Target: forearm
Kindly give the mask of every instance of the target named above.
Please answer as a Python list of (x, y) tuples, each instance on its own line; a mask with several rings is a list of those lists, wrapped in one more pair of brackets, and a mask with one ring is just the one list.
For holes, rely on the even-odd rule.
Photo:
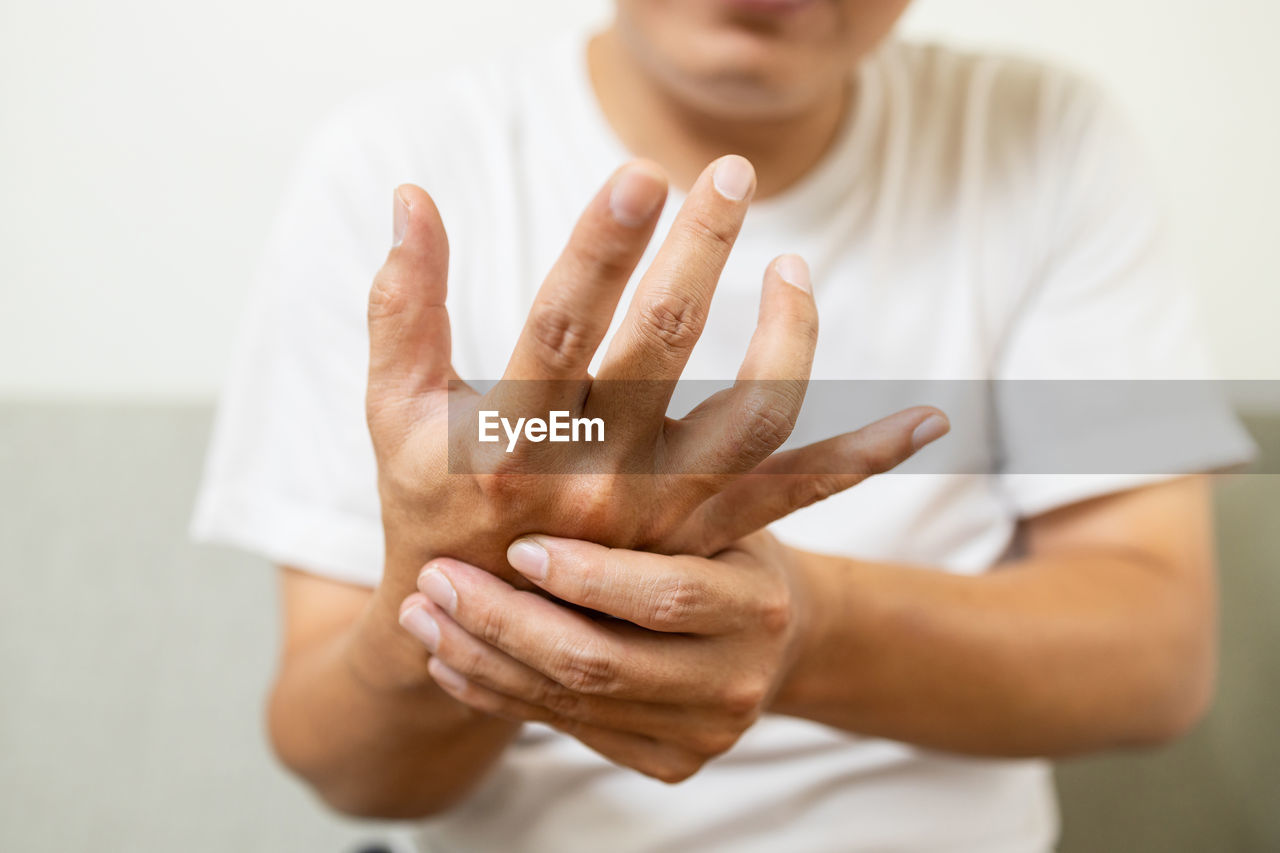
[(518, 731), (515, 724), (478, 714), (447, 696), (426, 674), (426, 652), (395, 623), (395, 611), (374, 595), (360, 617), (346, 629), (327, 634), (286, 655), (269, 703), (269, 727), (273, 745), (282, 762), (306, 781), (336, 810), (367, 817), (402, 818), (424, 817), (448, 807), (474, 786)]
[(1116, 746), (1159, 742), (1181, 733), (1200, 716), (1210, 696), (1214, 665), (1212, 577), (1189, 591), (1185, 579), (1174, 583), (1140, 553), (1101, 548), (1069, 554), (1033, 557), (976, 578), (802, 553), (800, 561), (814, 591), (813, 624), (773, 709), (860, 733), (911, 742), (931, 748), (981, 755), (1063, 755)]

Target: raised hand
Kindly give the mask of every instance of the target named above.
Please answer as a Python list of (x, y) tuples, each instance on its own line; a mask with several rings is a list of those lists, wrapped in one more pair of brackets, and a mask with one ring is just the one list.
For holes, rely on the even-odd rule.
[[(672, 391), (700, 335), (718, 278), (741, 226), (755, 184), (748, 161), (729, 155), (712, 163), (695, 184), (639, 288), (595, 378), (587, 372), (620, 297), (652, 234), (667, 191), (659, 167), (641, 160), (622, 168), (590, 202), (536, 298), (502, 381), (482, 395), (462, 382), (451, 365), (449, 320), (445, 306), (448, 266), (447, 238), (434, 204), (425, 192), (408, 184), (397, 189), (397, 240), (371, 290), (369, 308), (371, 350), (367, 413), (377, 459), (388, 558), (383, 588), (395, 605), (414, 588), (418, 570), (428, 558), (444, 556), (468, 561), (518, 583), (504, 556), (506, 544), (521, 534), (537, 531), (628, 548), (708, 555), (779, 517), (901, 462), (917, 449), (913, 435), (938, 436), (939, 428), (916, 429), (941, 413), (924, 407), (903, 411), (865, 429), (786, 454), (770, 456), (786, 440), (799, 413), (816, 343), (817, 315), (806, 267), (796, 256), (781, 256), (764, 273), (760, 318), (734, 387), (709, 398), (683, 420), (665, 416)], [(604, 420), (610, 440), (597, 446), (522, 445), (510, 452), (474, 440), (481, 410), (544, 418), (551, 410)]]

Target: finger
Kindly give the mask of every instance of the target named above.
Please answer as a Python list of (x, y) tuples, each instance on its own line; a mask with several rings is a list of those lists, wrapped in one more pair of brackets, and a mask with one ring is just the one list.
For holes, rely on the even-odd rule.
[[(708, 709), (647, 702), (635, 702), (573, 692), (469, 634), (426, 597), (417, 593), (405, 600), (401, 621), (426, 647), (436, 659), (474, 685), (493, 691), (501, 697), (532, 709), (522, 712), (521, 718), (547, 722), (554, 716), (679, 743), (695, 750), (722, 751), (732, 745), (725, 735), (734, 737), (751, 723), (750, 715), (715, 712)], [(422, 615), (406, 618), (417, 607), (430, 621), (423, 631)]]
[(611, 730), (561, 719), (552, 724), (555, 728), (574, 737), (586, 746), (610, 761), (670, 784), (682, 782), (696, 773), (706, 761), (706, 756), (699, 755), (688, 749), (663, 741), (632, 736)]
[(481, 641), (464, 630), (438, 605), (421, 592), (415, 592), (406, 598), (401, 606), (399, 621), (404, 628), (422, 643), (428, 652), (462, 674), (470, 681), (531, 702), (549, 704), (538, 700), (551, 694), (559, 685), (498, 649)]
[(450, 326), (445, 304), (448, 269), (448, 240), (436, 206), (425, 191), (408, 183), (397, 188), (394, 198), (394, 221), (398, 239), (375, 277), (369, 296), (368, 317), (370, 339), (369, 396), (371, 413), (378, 410), (381, 402), (394, 403), (423, 392), (447, 388), (449, 381), (457, 378), (452, 368)]
[[(532, 592), (520, 591), (480, 568), (448, 558), (433, 561), (419, 577), (419, 589), (468, 633), (575, 692), (632, 700), (721, 706), (725, 701), (724, 690), (707, 675), (709, 649), (693, 642), (676, 644), (670, 635), (653, 634), (625, 624), (616, 630)], [(728, 704), (737, 707), (737, 697), (729, 697)]]
[(661, 168), (648, 160), (638, 160), (620, 168), (586, 208), (560, 256), (538, 292), (506, 372), (505, 379), (561, 380), (585, 378), (593, 356), (609, 327), (619, 298), (648, 243), (667, 195), (667, 179)]
[(752, 578), (739, 571), (730, 572), (720, 564), (696, 558), (675, 557), (611, 548), (588, 542), (538, 535), (517, 539), (507, 550), (508, 563), (532, 582), (558, 598), (655, 631), (718, 635), (744, 626), (754, 606)]
[(705, 762), (706, 757), (675, 744), (644, 736), (597, 726), (559, 715), (544, 708), (504, 695), (472, 682), (436, 657), (428, 663), (428, 671), (443, 690), (455, 699), (480, 712), (518, 722), (538, 722), (546, 724), (575, 738), (610, 761), (665, 781), (674, 783), (689, 777)]
[(916, 407), (890, 415), (859, 430), (769, 457), (752, 472), (737, 479), (694, 511), (689, 526), (694, 541), (713, 552), (795, 511), (845, 490), (877, 474), (889, 471), (950, 430), (946, 415), (931, 407)]
[(818, 315), (811, 288), (808, 267), (798, 255), (782, 255), (771, 264), (764, 275), (758, 323), (733, 388), (708, 400), (683, 419), (683, 425), (693, 428), (679, 431), (672, 450), (679, 470), (715, 476), (729, 476), (752, 470), (787, 440), (799, 416), (817, 343)]
[(810, 373), (818, 337), (818, 314), (807, 264), (799, 255), (790, 254), (777, 257), (765, 273), (756, 329), (738, 374), (740, 380), (781, 380), (806, 381)]
[(755, 184), (755, 173), (747, 159), (731, 154), (712, 163), (695, 182), (654, 261), (641, 280), (623, 322), (604, 357), (598, 378), (606, 380), (627, 380), (625, 394), (631, 398), (633, 411), (654, 411), (659, 422), (670, 396), (672, 383), (679, 378), (705, 324), (714, 290), (743, 222)]

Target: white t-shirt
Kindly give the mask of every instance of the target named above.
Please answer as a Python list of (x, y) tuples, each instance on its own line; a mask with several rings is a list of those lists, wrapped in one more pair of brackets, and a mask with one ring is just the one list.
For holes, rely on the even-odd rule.
[[(732, 379), (754, 326), (762, 271), (777, 253), (798, 251), (811, 265), (822, 326), (814, 368), (817, 379), (1153, 378), (1202, 376), (1206, 370), (1190, 294), (1159, 251), (1159, 215), (1123, 128), (1089, 86), (1061, 73), (1022, 61), (890, 41), (859, 68), (854, 105), (830, 152), (798, 186), (753, 206), (719, 286), (709, 322), (685, 376)], [(324, 576), (373, 586), (380, 575), (383, 549), (372, 451), (363, 415), (367, 287), (389, 248), (392, 188), (418, 182), (436, 198), (451, 241), (450, 296), (455, 362), (463, 378), (499, 378), (534, 294), (583, 207), (611, 171), (629, 156), (600, 113), (586, 74), (584, 38), (575, 36), (500, 65), (371, 90), (343, 106), (315, 135), (296, 171), (274, 229), (219, 413), (193, 527), (200, 538), (231, 543)], [(735, 748), (677, 787), (611, 765), (569, 737), (530, 725), (472, 797), (423, 828), (424, 845), (440, 850), (617, 851), (1046, 850), (1056, 837), (1056, 813), (1047, 763), (963, 758), (855, 735), (797, 719), (769, 716), (750, 729)], [(1007, 553), (1019, 518), (1147, 480), (1132, 475), (1018, 476), (996, 473), (881, 476), (774, 525), (779, 537), (808, 549), (978, 574)], [(643, 270), (683, 198), (673, 192)], [(1245, 445), (1226, 442), (1219, 461), (1233, 461)], [(1000, 434), (1017, 432), (1017, 423), (996, 423)]]

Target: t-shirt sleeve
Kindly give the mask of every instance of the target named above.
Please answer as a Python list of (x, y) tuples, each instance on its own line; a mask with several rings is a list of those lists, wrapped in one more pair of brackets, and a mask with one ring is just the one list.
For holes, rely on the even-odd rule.
[(402, 176), (365, 142), (370, 130), (359, 111), (348, 104), (314, 133), (291, 177), (262, 258), (232, 358), (232, 365), (219, 404), (191, 528), (194, 538), (247, 549), (274, 561), (350, 583), (374, 586), (382, 573), (383, 545), (374, 456), (363, 413), (367, 366), (366, 299), (369, 285), (390, 244), (392, 191)]
[(996, 417), (1001, 460), (1001, 486), (1014, 510), (1024, 518), (1073, 502), (1183, 474), (1216, 469), (1247, 461), (1253, 447), (1215, 383), (1192, 288), (1170, 252), (1161, 201), (1132, 133), (1107, 99), (1087, 83), (1064, 79), (1048, 87), (1044, 105), (1043, 175), (1041, 265), (1011, 320), (995, 367)]

